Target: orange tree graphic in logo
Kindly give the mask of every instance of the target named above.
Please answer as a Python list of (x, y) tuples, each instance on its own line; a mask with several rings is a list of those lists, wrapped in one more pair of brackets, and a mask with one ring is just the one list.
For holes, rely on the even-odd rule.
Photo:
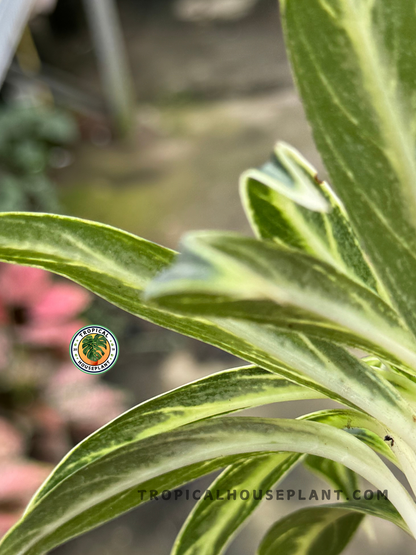
[(105, 327), (95, 326), (87, 326), (79, 330), (73, 337), (70, 344), (70, 353), (72, 361), (77, 368), (84, 372), (92, 374), (102, 373), (108, 371), (115, 363), (118, 357), (119, 348), (117, 340), (112, 332)]

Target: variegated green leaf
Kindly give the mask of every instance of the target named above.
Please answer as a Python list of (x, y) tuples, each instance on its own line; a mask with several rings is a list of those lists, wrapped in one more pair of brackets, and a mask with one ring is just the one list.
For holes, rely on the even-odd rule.
[(343, 504), (329, 508), (323, 507), (306, 509), (290, 515), (278, 522), (262, 541), (257, 553), (259, 555), (282, 553), (286, 555), (300, 555), (306, 553), (324, 553), (328, 555), (339, 555), (352, 540), (365, 515), (349, 510), (340, 511)]
[(316, 171), (300, 154), (300, 153), (285, 143), (281, 142), (276, 145), (270, 161), (265, 164), (259, 169), (251, 169), (244, 172), (241, 178), (242, 182), (251, 181), (259, 181), (266, 184), (271, 190), (284, 195), (288, 198), (306, 208), (313, 211), (326, 212), (330, 210), (331, 206), (324, 194), (316, 186)]
[[(40, 555), (76, 536), (80, 535), (142, 504), (154, 499), (154, 492), (162, 492), (179, 488), (185, 484), (235, 463), (244, 460), (245, 456), (240, 454), (232, 456), (222, 456), (206, 461), (185, 466), (129, 487), (117, 488), (111, 493), (110, 488), (112, 470), (108, 469), (103, 475), (105, 484), (102, 497), (97, 490), (88, 490), (93, 493), (91, 507), (79, 512), (73, 507), (72, 514), (65, 513), (62, 522), (56, 530), (49, 530), (44, 518), (48, 512), (55, 515), (64, 513), (54, 495), (60, 495), (63, 490), (59, 487), (51, 492), (44, 512), (44, 504), (40, 505), (40, 510), (34, 513), (30, 512), (31, 517), (26, 517), (27, 511), (15, 528), (16, 532), (9, 530), (12, 540), (10, 544), (4, 537), (4, 543), (0, 542), (0, 553), (17, 555), (21, 552), (30, 555)], [(42, 536), (41, 542), (26, 548), (32, 537), (37, 539)], [(79, 496), (88, 495), (87, 484)], [(84, 480), (82, 473), (79, 480)], [(95, 479), (90, 476), (91, 483)], [(24, 534), (20, 541), (20, 534)]]
[[(91, 435), (75, 447), (56, 468), (31, 501), (29, 508), (34, 505), (58, 483), (85, 467), (121, 447), (157, 434), (166, 432), (192, 422), (240, 410), (271, 403), (295, 400), (323, 398), (323, 396), (313, 390), (299, 386), (272, 373), (257, 367), (243, 367), (220, 372), (190, 383), (146, 401), (128, 411)], [(366, 423), (371, 427), (372, 418), (366, 417)]]
[(391, 1), (387, 0), (282, 0), (281, 5), (287, 45), (296, 80), (313, 130), (315, 139), (336, 191), (342, 201), (378, 275), (396, 306), (414, 332), (416, 331), (416, 291), (414, 285), (416, 270), (416, 159), (415, 154), (416, 58), (413, 54), (416, 29), (416, 13), (413, 3), (406, 0)]
[[(305, 467), (318, 476), (329, 483), (342, 498), (348, 500), (353, 499), (359, 491), (359, 482), (357, 474), (342, 464), (334, 461), (313, 455), (308, 455), (304, 460)], [(306, 541), (302, 531), (299, 544), (304, 543), (314, 550), (316, 546), (322, 549), (323, 545), (330, 549), (334, 549), (336, 544), (342, 549), (343, 541), (347, 544), (353, 539), (355, 532), (362, 523), (366, 515), (354, 513), (349, 515), (335, 523), (330, 524), (324, 531), (320, 533), (318, 541)], [(335, 538), (330, 536), (334, 534)]]
[[(240, 181), (240, 191), (244, 208), (251, 224), (258, 237), (275, 242), (280, 245), (303, 251), (333, 266), (341, 272), (378, 293), (384, 295), (383, 288), (378, 282), (362, 251), (358, 239), (354, 233), (345, 210), (341, 202), (327, 183), (319, 180), (316, 170), (310, 166), (309, 177), (310, 185), (325, 198), (331, 210), (325, 212), (311, 211), (287, 194), (288, 186), (284, 187), (287, 181), (287, 171), (283, 166), (282, 174), (275, 178), (283, 185), (278, 189), (270, 185), (269, 173), (262, 170), (250, 171), (243, 174)], [(299, 153), (298, 158), (303, 160)]]
[[(188, 517), (175, 542), (171, 555), (221, 555), (238, 530), (247, 520), (252, 513), (257, 508), (268, 491), (290, 471), (300, 458), (300, 454), (279, 453), (274, 455), (265, 455), (254, 457), (230, 466), (210, 485), (209, 490), (216, 496), (211, 499), (207, 496), (202, 498), (196, 505)], [(249, 498), (241, 498), (240, 493), (244, 491), (250, 492)], [(229, 491), (236, 492), (234, 497), (228, 497)]]
[(408, 532), (408, 529), (400, 516), (388, 500), (375, 498), (371, 500), (360, 500), (303, 509), (290, 514), (279, 521), (269, 530), (263, 539), (257, 553), (261, 555), (275, 555), (280, 552), (289, 555), (297, 555), (325, 553), (325, 555), (339, 555), (350, 541), (365, 515), (375, 516), (392, 522)]
[(378, 456), (369, 448), (350, 434), (322, 423), (273, 419), (219, 417), (198, 422), (121, 446), (64, 479), (27, 511), (19, 522), (3, 539), (0, 545), (0, 555), (38, 555), (74, 536), (74, 532), (79, 533), (96, 526), (114, 515), (114, 507), (126, 506), (126, 498), (131, 508), (134, 489), (141, 491), (158, 479), (181, 468), (222, 457), (224, 461), (233, 455), (284, 451), (319, 455), (342, 463), (365, 478), (381, 491), (388, 489), (389, 498), (416, 537), (416, 508), (408, 493)]
[[(175, 252), (110, 226), (70, 217), (19, 212), (19, 213), (0, 213), (0, 261), (39, 267), (54, 272), (72, 280), (126, 311), (162, 326), (215, 345), (244, 359), (275, 371), (280, 371), (301, 384), (311, 386), (330, 396), (331, 392), (313, 380), (302, 375), (302, 369), (285, 368), (283, 363), (251, 344), (250, 340), (240, 339), (235, 326), (227, 331), (227, 322), (220, 323), (194, 317), (187, 317), (167, 310), (157, 309), (142, 300), (143, 289), (158, 273), (173, 261)], [(261, 326), (252, 326), (249, 337), (261, 335)]]
[[(398, 436), (404, 436), (411, 446), (416, 449), (415, 423), (416, 419), (415, 410), (401, 397), (396, 388), (385, 379), (344, 349), (324, 341), (308, 338), (300, 334), (284, 334), (269, 327), (238, 321), (214, 319), (221, 328), (233, 333), (241, 340), (249, 342), (257, 351), (263, 354), (258, 359), (261, 365), (298, 382), (298, 375), (293, 373), (288, 369), (301, 369), (303, 375), (312, 377), (317, 382), (324, 385), (332, 392), (329, 396), (348, 405), (358, 407), (375, 418), (383, 425)], [(280, 360), (281, 367), (277, 369), (270, 365), (270, 360)]]
[(393, 388), (366, 365), (360, 363), (343, 349), (296, 334), (277, 331), (266, 325), (223, 318), (210, 319), (184, 316), (168, 310), (159, 309), (142, 301), (141, 294), (143, 289), (158, 272), (173, 260), (174, 252), (111, 227), (73, 218), (43, 214), (3, 213), (0, 217), (0, 260), (41, 267), (72, 279), (125, 310), (158, 324), (215, 345), (253, 363), (278, 373), (286, 378), (316, 390), (329, 397), (351, 406), (356, 406), (379, 419), (392, 431), (408, 434), (409, 442), (416, 447), (416, 438), (412, 419), (414, 414)]
[(396, 456), (388, 444), (385, 443), (383, 439), (389, 432), (379, 421), (359, 411), (348, 409), (329, 409), (315, 412), (299, 417), (299, 420), (310, 420), (332, 426), (343, 430), (357, 438), (397, 466), (399, 466)]
[(373, 356), (363, 358), (362, 360), (392, 384), (398, 390), (400, 394), (410, 402), (413, 406), (416, 405), (416, 376), (384, 362)]
[(283, 249), (276, 245), (228, 233), (214, 232), (198, 232), (187, 236), (183, 243), (183, 253), (171, 267), (160, 275), (146, 290), (147, 298), (156, 300), (158, 305), (200, 316), (241, 318), (275, 325), (283, 328), (295, 329), (329, 339), (347, 342), (391, 357), (416, 368), (416, 342), (393, 310), (376, 295), (338, 272), (332, 267), (303, 253)]
[[(194, 421), (267, 403), (320, 397), (310, 390), (300, 387), (269, 372), (255, 367), (246, 367), (224, 371), (189, 384), (145, 402), (122, 415), (87, 438), (66, 456), (39, 490), (27, 508), (27, 513), (60, 483), (103, 457), (115, 452), (120, 448), (157, 434), (169, 431)], [(376, 420), (358, 411), (338, 409), (313, 413), (303, 418), (348, 429), (378, 452), (397, 464), (393, 452), (376, 434), (384, 436), (386, 430)], [(273, 483), (278, 480), (280, 472), (284, 474), (296, 463), (297, 456), (278, 454), (252, 458), (250, 464), (245, 461), (235, 463), (226, 473), (228, 483), (231, 476), (246, 475), (247, 482), (257, 483), (263, 475), (263, 490), (267, 481)], [(226, 541), (226, 535), (236, 531), (261, 500), (252, 498), (249, 502), (238, 500), (232, 504), (233, 511), (227, 512), (224, 501), (220, 505), (228, 515), (227, 519), (222, 519), (223, 511), (217, 513), (218, 501), (202, 500), (201, 504), (205, 507), (203, 525), (209, 521), (208, 514), (216, 526), (209, 528), (210, 540), (217, 534), (216, 546)], [(146, 500), (150, 497), (143, 494), (143, 500), (136, 495), (136, 489), (128, 494), (113, 498), (110, 513), (97, 511), (97, 518), (92, 521), (95, 525), (103, 519), (108, 520)], [(163, 480), (164, 490), (170, 482), (174, 488), (184, 482), (184, 476), (197, 477), (223, 465), (217, 458), (206, 466), (195, 466), (181, 473), (177, 472)], [(82, 519), (74, 529), (77, 534), (90, 528), (91, 524), (87, 518), (86, 527), (82, 528)], [(161, 489), (152, 482), (148, 489)], [(187, 542), (188, 533), (183, 535), (183, 541)], [(254, 475), (249, 476), (249, 471), (254, 469)], [(240, 463), (245, 470), (239, 472)], [(214, 489), (222, 488), (220, 483)], [(237, 479), (234, 486), (239, 487)], [(238, 510), (237, 505), (243, 503)]]
[[(201, 499), (190, 514), (175, 542), (172, 555), (220, 555), (236, 533), (262, 501), (267, 491), (285, 476), (299, 460), (299, 455), (276, 454), (254, 457), (228, 467), (210, 486), (210, 491), (219, 492), (213, 499), (209, 497)], [(385, 431), (378, 422), (365, 414), (349, 410), (328, 410), (306, 415), (301, 418), (329, 424), (335, 427), (346, 429), (365, 443), (397, 465), (396, 457), (391, 450), (376, 433), (384, 435)], [(352, 497), (353, 492), (358, 489), (356, 474), (342, 464), (316, 456), (308, 455), (305, 460), (306, 466), (323, 475), (338, 489), (344, 491), (346, 497)], [(236, 499), (227, 497), (228, 490), (258, 492), (247, 500), (240, 499), (237, 492)]]
[(344, 465), (324, 458), (313, 455), (308, 455), (303, 461), (306, 468), (328, 482), (341, 493), (344, 499), (351, 499), (354, 492), (358, 490), (359, 486), (359, 482), (356, 474)]
[[(212, 500), (209, 496), (199, 501), (185, 523), (175, 543), (172, 555), (221, 555), (235, 534), (261, 502), (267, 490), (283, 477), (282, 470), (286, 473), (288, 464), (293, 465), (298, 461), (297, 455), (277, 454), (260, 456), (236, 463), (225, 470), (209, 488), (216, 496)], [(385, 431), (378, 422), (357, 411), (343, 410), (329, 410), (307, 415), (303, 418), (326, 423), (339, 428), (344, 428), (397, 465), (397, 461), (393, 452), (377, 434), (359, 426), (372, 429), (383, 435)], [(352, 499), (355, 492), (359, 490), (356, 473), (338, 462), (309, 454), (304, 460), (306, 467), (329, 482), (348, 499)], [(251, 496), (249, 500), (243, 501), (237, 495), (236, 499), (226, 500), (227, 491), (234, 489), (238, 492), (245, 490), (263, 492), (263, 496)], [(342, 520), (338, 533), (348, 541), (348, 528), (349, 519), (358, 526), (365, 514), (357, 516)], [(390, 503), (386, 515), (407, 530), (402, 520)], [(302, 545), (309, 545), (304, 537), (300, 539)], [(281, 457), (287, 457), (287, 461), (281, 462)]]

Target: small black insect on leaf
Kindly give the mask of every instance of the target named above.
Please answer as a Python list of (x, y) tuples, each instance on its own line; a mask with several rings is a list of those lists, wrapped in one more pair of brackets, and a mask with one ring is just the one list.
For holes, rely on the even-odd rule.
[(390, 445), (393, 446), (394, 446), (394, 438), (388, 435), (387, 434), (384, 438), (384, 441), (386, 441), (390, 442)]

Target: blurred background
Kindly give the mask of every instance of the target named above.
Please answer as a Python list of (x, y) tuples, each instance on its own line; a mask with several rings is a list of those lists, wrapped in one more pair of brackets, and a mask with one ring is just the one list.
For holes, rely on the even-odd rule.
[[(216, 228), (250, 233), (238, 196), (238, 177), (243, 170), (264, 163), (277, 139), (291, 143), (323, 172), (292, 81), (275, 0), (1, 0), (0, 11), (0, 53), (0, 211), (28, 210), (66, 214), (108, 223), (175, 249), (182, 234), (191, 229)], [(230, 355), (134, 318), (71, 283), (36, 269), (0, 265), (0, 535), (17, 520), (28, 500), (52, 468), (73, 445), (123, 411), (148, 398), (195, 379), (242, 363)], [(147, 504), (53, 551), (57, 554), (113, 555), (122, 549), (125, 554), (166, 555), (193, 503), (185, 500)], [(120, 341), (120, 356), (116, 367), (102, 377), (86, 376), (70, 364), (67, 347), (74, 332), (88, 322), (110, 327)], [(252, 555), (266, 529), (281, 516), (306, 504), (299, 501), (266, 501), (226, 552), (230, 555)], [(368, 554), (411, 553), (411, 542), (391, 524), (375, 520), (345, 552), (350, 555), (365, 549)], [(328, 405), (318, 401), (268, 406), (250, 414), (292, 418)], [(326, 487), (300, 468), (285, 480), (281, 488), (305, 489)], [(195, 483), (195, 489), (209, 486), (212, 476)]]

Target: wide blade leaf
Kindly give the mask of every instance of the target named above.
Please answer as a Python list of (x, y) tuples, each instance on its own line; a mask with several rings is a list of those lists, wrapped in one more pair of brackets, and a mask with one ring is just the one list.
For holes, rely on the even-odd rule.
[(336, 555), (340, 554), (352, 538), (365, 515), (375, 516), (392, 522), (406, 531), (409, 530), (397, 512), (388, 500), (375, 498), (371, 500), (360, 500), (303, 509), (292, 513), (277, 522), (267, 533), (258, 549), (258, 555), (274, 555), (281, 552), (287, 555), (296, 555), (325, 553), (327, 555)]
[(296, 80), (312, 127), (315, 139), (336, 191), (342, 200), (364, 247), (392, 300), (413, 331), (416, 332), (416, 294), (413, 277), (416, 273), (416, 167), (415, 148), (416, 58), (413, 54), (416, 29), (416, 13), (412, 1), (364, 0), (360, 1), (340, 0), (282, 0), (281, 5), (287, 45)]
[(327, 183), (318, 179), (316, 170), (309, 166), (309, 185), (321, 194), (331, 208), (328, 212), (311, 211), (287, 194), (287, 170), (283, 166), (281, 175), (275, 178), (281, 183), (280, 189), (271, 186), (269, 173), (263, 170), (252, 170), (243, 174), (240, 181), (240, 190), (243, 204), (248, 218), (257, 236), (264, 239), (273, 241), (280, 245), (303, 251), (333, 266), (346, 275), (380, 294), (385, 294), (367, 261), (341, 202)]
[(158, 277), (147, 289), (147, 298), (156, 299), (159, 305), (189, 313), (219, 317), (226, 316), (270, 323), (283, 328), (296, 329), (317, 335), (324, 338), (347, 342), (392, 357), (416, 369), (416, 344), (414, 339), (391, 308), (376, 295), (338, 272), (332, 267), (305, 254), (280, 248), (276, 245), (232, 234), (217, 232), (198, 232), (187, 236), (183, 243), (183, 253), (174, 265)]
[(408, 493), (381, 460), (372, 450), (350, 434), (327, 425), (315, 422), (241, 417), (237, 418), (220, 417), (187, 425), (175, 430), (131, 443), (105, 455), (63, 480), (27, 511), (20, 521), (3, 539), (0, 545), (0, 555), (40, 554), (74, 536), (71, 522), (77, 526), (77, 533), (95, 526), (101, 521), (105, 521), (108, 512), (113, 515), (113, 505), (121, 503), (124, 495), (131, 496), (134, 488), (138, 490), (146, 489), (143, 484), (184, 467), (218, 458), (236, 455), (282, 451), (319, 455), (342, 463), (361, 475), (381, 491), (388, 489), (389, 498), (416, 536), (416, 508)]

